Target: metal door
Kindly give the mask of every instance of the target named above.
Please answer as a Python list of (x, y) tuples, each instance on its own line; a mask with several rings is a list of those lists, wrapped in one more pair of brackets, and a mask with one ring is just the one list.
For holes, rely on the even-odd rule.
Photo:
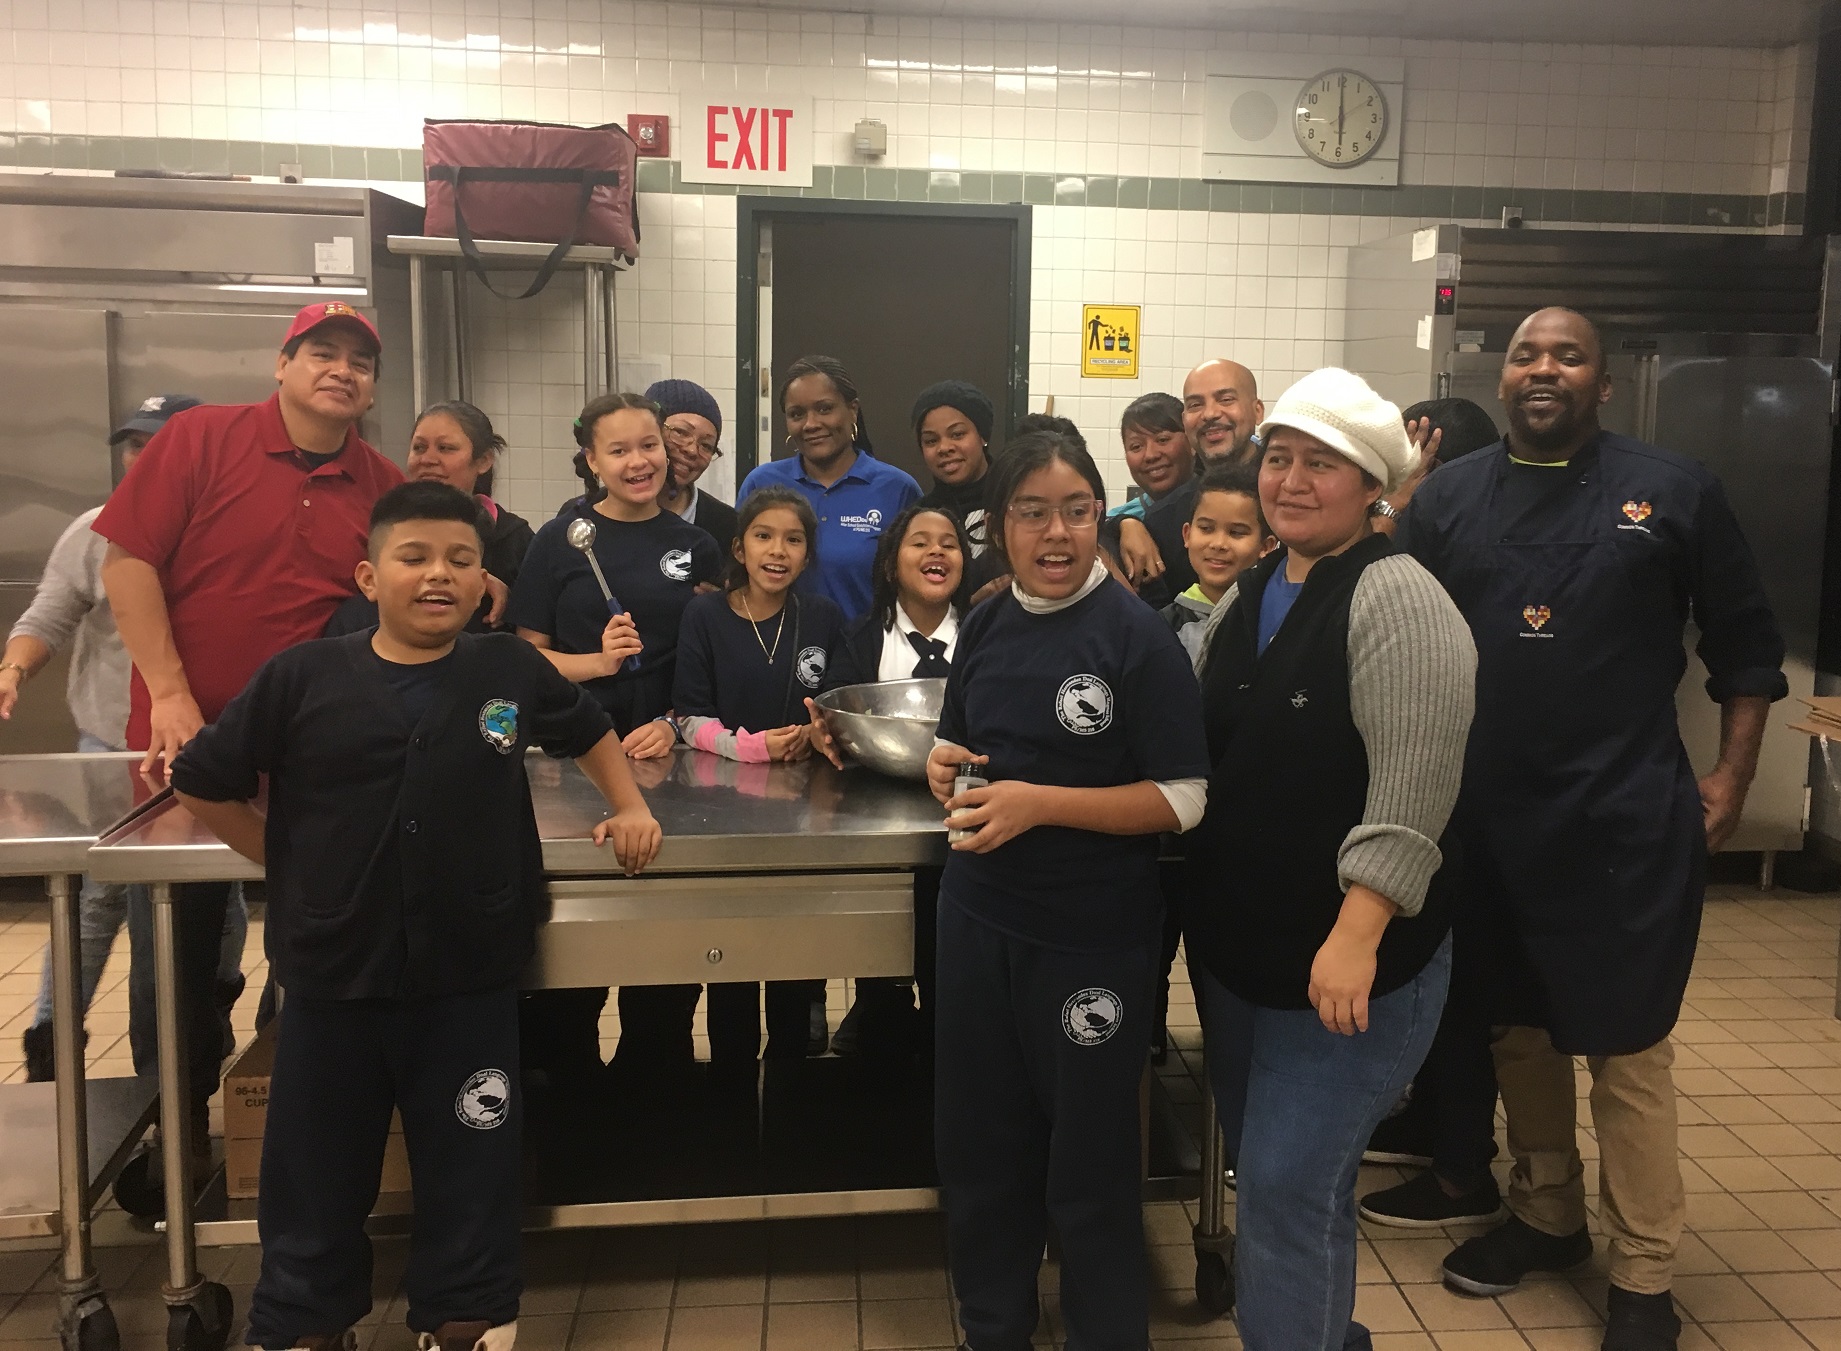
[[(0, 306), (0, 403), (9, 413), (8, 435), (0, 447), (0, 637), (9, 630), (30, 603), (54, 544), (76, 516), (103, 502), (111, 486), (111, 459), (107, 446), (111, 413), (107, 310)], [(73, 751), (77, 734), (62, 694), (67, 674), (67, 654), (60, 654), (32, 680), (11, 721), (0, 725), (0, 753)]]
[[(1662, 355), (1655, 358), (1654, 431), (1645, 439), (1703, 462), (1719, 476), (1758, 563), (1769, 599), (1789, 647), (1786, 669), (1792, 699), (1812, 693), (1825, 540), (1833, 369), (1815, 357)], [(1794, 850), (1802, 845), (1809, 757), (1808, 738), (1788, 729), (1783, 707), (1772, 712), (1741, 828), (1727, 848), (1745, 850)], [(1704, 694), (1705, 669), (1690, 651), (1698, 635), (1689, 631), (1690, 662), (1678, 699), (1683, 737), (1697, 772), (1705, 773), (1717, 759), (1720, 711)]]
[(783, 418), (774, 400), (786, 366), (804, 354), (836, 355), (856, 381), (877, 457), (908, 471), (926, 488), (932, 485), (907, 416), (920, 389), (945, 377), (970, 380), (990, 398), (996, 411), (992, 451), (1001, 446), (1013, 418), (1027, 410), (1012, 403), (1028, 358), (1016, 335), (1019, 296), (1027, 293), (1028, 270), (1018, 268), (1018, 235), (1028, 224), (1008, 215), (912, 213), (893, 203), (885, 214), (807, 210), (802, 206), (774, 213), (769, 234), (763, 221), (758, 325), (755, 369), (767, 371), (758, 456), (762, 462), (785, 454)]
[(143, 399), (153, 394), (186, 393), (212, 404), (244, 404), (266, 400), (275, 390), (275, 366), (281, 336), (287, 332), (292, 312), (251, 310), (230, 312), (126, 311), (120, 316), (116, 349), (116, 371), (121, 400), (116, 412), (123, 417)]

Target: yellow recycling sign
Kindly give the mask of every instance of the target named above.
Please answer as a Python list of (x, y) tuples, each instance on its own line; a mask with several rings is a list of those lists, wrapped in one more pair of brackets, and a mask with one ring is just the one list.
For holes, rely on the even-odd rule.
[(1137, 378), (1139, 371), (1140, 307), (1135, 305), (1085, 305), (1083, 309), (1081, 373), (1083, 377), (1108, 378)]

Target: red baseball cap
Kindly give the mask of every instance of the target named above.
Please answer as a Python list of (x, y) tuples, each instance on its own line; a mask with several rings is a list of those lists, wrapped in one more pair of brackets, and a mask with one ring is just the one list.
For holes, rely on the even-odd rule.
[(377, 351), (381, 353), (381, 337), (371, 320), (355, 307), (345, 302), (335, 300), (308, 305), (298, 312), (283, 341), (283, 347), (326, 323), (342, 320), (355, 323), (369, 336)]

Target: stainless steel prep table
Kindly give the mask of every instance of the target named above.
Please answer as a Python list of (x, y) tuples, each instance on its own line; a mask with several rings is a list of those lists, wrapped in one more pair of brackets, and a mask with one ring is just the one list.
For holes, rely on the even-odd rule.
[[(914, 959), (914, 871), (946, 860), (943, 814), (923, 785), (886, 779), (860, 767), (839, 772), (822, 761), (754, 766), (680, 748), (668, 757), (631, 766), (665, 837), (659, 856), (640, 879), (620, 876), (610, 850), (593, 846), (590, 835), (606, 808), (576, 766), (532, 755), (527, 763), (554, 909), (542, 930), (527, 988), (784, 980), (912, 974)], [(571, 1227), (852, 1214), (936, 1208), (924, 1073), (918, 1100), (873, 1067), (827, 1059), (764, 1066), (760, 1082), (747, 1087), (751, 1137), (741, 1140), (692, 1121), (678, 1147), (704, 1170), (647, 1172), (642, 1194), (594, 1192), (593, 1166), (622, 1154), (619, 1116), (649, 1109), (626, 1095), (574, 1105), (594, 1123), (586, 1137), (545, 1139), (534, 1108), (526, 1126), (528, 1228)], [(92, 876), (151, 883), (160, 979), (161, 1082), (182, 1086), (186, 1079), (172, 995), (172, 883), (258, 879), (260, 871), (215, 840), (177, 803), (168, 800), (106, 837), (89, 853)], [(255, 1242), (255, 1202), (228, 1202), (216, 1187), (191, 1207), (168, 1207), (169, 1301), (200, 1291), (193, 1243)], [(169, 1196), (183, 1193), (186, 1121), (180, 1111), (163, 1118)], [(799, 1156), (793, 1166), (751, 1172), (724, 1167), (734, 1153), (765, 1152), (769, 1136)], [(1179, 1145), (1177, 1166), (1159, 1170), (1160, 1194), (1194, 1194), (1194, 1146)], [(379, 1231), (404, 1228), (409, 1198), (384, 1196), (372, 1217)], [(833, 1118), (863, 1112), (813, 1141), (776, 1120)], [(654, 1116), (629, 1127), (629, 1139), (651, 1145), (684, 1121)], [(867, 1184), (832, 1185), (838, 1154), (847, 1154)], [(912, 1157), (921, 1145), (918, 1168), (879, 1156)]]
[[(752, 766), (682, 749), (665, 759), (632, 765), (665, 837), (659, 857), (640, 879), (620, 877), (610, 850), (593, 846), (589, 833), (607, 810), (575, 765), (531, 755), (528, 767), (554, 907), (527, 984), (532, 988), (907, 975), (913, 970), (913, 869), (945, 861), (942, 811), (921, 784), (894, 782), (857, 767), (841, 772), (822, 762)], [(161, 995), (162, 1082), (185, 1083), (172, 997), (172, 883), (258, 879), (261, 872), (210, 836), (176, 801), (167, 800), (101, 840), (88, 859), (92, 875), (103, 880), (146, 882), (152, 886)], [(527, 1219), (534, 1227), (600, 1225), (932, 1208), (938, 1196), (931, 1186), (534, 1204)], [(197, 1221), (169, 1206), (169, 1286), (179, 1293), (198, 1286), (191, 1235), (210, 1243), (254, 1241), (254, 1205), (206, 1196)], [(163, 1119), (170, 1196), (182, 1191), (187, 1125), (182, 1112)]]
[(152, 1080), (129, 1077), (86, 1080), (81, 1011), (77, 905), (88, 852), (99, 837), (137, 811), (155, 794), (138, 774), (138, 755), (57, 754), (0, 757), (0, 876), (43, 876), (50, 907), (56, 1082), (0, 1087), (0, 1237), (62, 1235), (59, 1333), (66, 1348), (98, 1351), (118, 1345), (117, 1330), (91, 1261), (89, 1216), (94, 1199), (118, 1171), (151, 1120), (156, 1087)]

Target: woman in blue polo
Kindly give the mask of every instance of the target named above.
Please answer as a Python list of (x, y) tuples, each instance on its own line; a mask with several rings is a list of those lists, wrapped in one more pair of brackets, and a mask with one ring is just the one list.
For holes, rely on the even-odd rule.
[[(1037, 1324), (1037, 1276), (1050, 1220), (1061, 1243), (1061, 1310), (1070, 1346), (1138, 1349), (1149, 1345), (1147, 1260), (1141, 1219), (1139, 1085), (1149, 1054), (1162, 915), (1157, 866), (1159, 832), (1185, 830), (1202, 817), (1208, 770), (1199, 691), (1180, 643), (1157, 615), (1111, 578), (1098, 553), (1105, 489), (1091, 457), (1062, 434), (1032, 433), (1014, 440), (992, 470), (988, 536), (1014, 578), (1011, 587), (973, 610), (961, 627), (928, 776), (931, 788), (969, 837), (954, 844), (941, 882), (937, 946), (936, 1146), (948, 1219), (949, 1263), (969, 1347), (1028, 1347)], [(954, 779), (963, 763), (977, 764), (990, 786), (954, 794)]]
[(800, 579), (799, 589), (824, 594), (837, 603), (849, 623), (867, 612), (872, 602), (872, 575), (878, 540), (885, 527), (922, 495), (917, 482), (903, 470), (874, 458), (856, 387), (841, 363), (834, 357), (812, 354), (791, 364), (779, 393), (791, 456), (757, 466), (741, 485), (736, 501), (744, 503), (755, 490), (771, 486), (791, 487), (808, 498), (818, 519), (817, 565)]

